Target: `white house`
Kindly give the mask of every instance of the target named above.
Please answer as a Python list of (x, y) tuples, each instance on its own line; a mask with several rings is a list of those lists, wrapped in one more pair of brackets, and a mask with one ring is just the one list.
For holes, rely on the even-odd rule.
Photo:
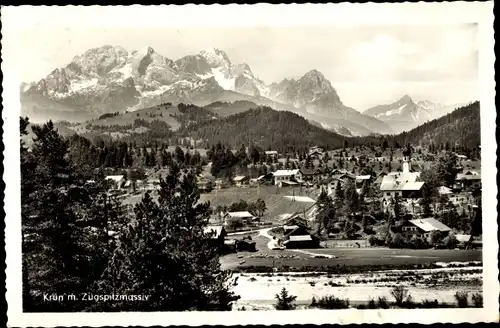
[(225, 216), (224, 217), (224, 225), (228, 225), (229, 221), (233, 219), (239, 219), (244, 223), (251, 222), (256, 217), (247, 211), (239, 211), (237, 212), (227, 212)]
[(299, 182), (302, 182), (303, 178), (303, 176), (300, 170), (299, 169), (295, 169), (293, 170), (278, 170), (273, 173), (274, 183), (276, 185), (280, 185), (280, 187), (283, 183), (292, 184)]
[(433, 218), (424, 218), (422, 219), (418, 219), (410, 220), (403, 224), (400, 228), (403, 235), (407, 237), (413, 236), (429, 238), (433, 231), (438, 231), (442, 233), (449, 233), (452, 229), (447, 226), (441, 222)]
[(249, 180), (249, 177), (247, 176), (235, 176), (233, 180), (236, 186), (241, 186), (245, 184), (248, 184)]

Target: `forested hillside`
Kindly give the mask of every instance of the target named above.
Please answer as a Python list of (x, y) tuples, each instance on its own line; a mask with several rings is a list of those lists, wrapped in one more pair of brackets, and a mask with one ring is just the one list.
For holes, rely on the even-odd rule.
[(316, 145), (331, 149), (335, 148), (342, 147), (344, 141), (344, 137), (311, 124), (304, 118), (296, 114), (285, 111), (275, 111), (268, 107), (261, 107), (253, 109), (217, 120), (184, 126), (178, 131), (184, 137), (188, 136), (197, 139), (207, 140), (210, 145), (219, 142), (230, 145), (234, 147), (238, 147), (242, 144), (254, 144), (266, 149), (270, 148), (282, 151), (291, 151), (303, 149)]
[(354, 140), (356, 144), (364, 145), (371, 144), (381, 144), (387, 141), (387, 144), (394, 147), (401, 145), (410, 144), (414, 146), (420, 146), (429, 148), (430, 150), (439, 149), (473, 150), (478, 149), (481, 142), (480, 111), (480, 102), (475, 102), (457, 109), (451, 113), (438, 119), (432, 120), (409, 131), (397, 135), (385, 136), (376, 136), (356, 138)]
[(401, 144), (405, 144), (409, 143), (414, 144), (428, 145), (432, 144), (437, 145), (452, 143), (450, 146), (457, 146), (469, 148), (477, 148), (481, 143), (480, 110), (479, 102), (474, 102), (467, 106), (459, 108), (447, 115), (438, 119), (426, 123), (408, 132), (404, 132), (396, 136), (396, 140)]

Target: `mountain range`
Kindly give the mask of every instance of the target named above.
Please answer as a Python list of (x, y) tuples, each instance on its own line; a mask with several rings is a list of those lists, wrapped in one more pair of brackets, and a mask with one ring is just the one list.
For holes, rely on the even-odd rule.
[[(301, 115), (315, 125), (348, 136), (359, 136), (373, 134), (391, 134), (400, 131), (398, 124), (407, 125), (407, 117), (399, 118), (393, 115), (383, 115), (393, 109), (370, 109), (363, 113), (344, 105), (331, 83), (318, 70), (311, 70), (298, 79), (285, 79), (280, 82), (267, 85), (255, 75), (247, 63), (232, 63), (225, 52), (216, 48), (201, 51), (194, 55), (188, 55), (174, 61), (158, 53), (150, 46), (137, 51), (130, 52), (119, 46), (106, 45), (101, 47), (90, 49), (75, 58), (63, 68), (57, 68), (39, 82), (23, 83), (20, 90), (23, 115), (29, 116), (32, 121), (57, 120), (83, 121), (95, 118), (104, 113), (132, 111), (168, 102), (175, 104), (183, 103), (204, 106), (216, 103), (248, 102), (278, 110), (287, 110)], [(424, 115), (417, 114), (417, 117), (427, 117), (423, 106), (418, 106)], [(225, 106), (225, 111), (231, 115), (231, 106)]]
[(375, 106), (364, 111), (363, 114), (371, 116), (389, 124), (395, 133), (399, 133), (404, 131), (408, 131), (416, 127), (432, 120), (443, 116), (462, 106), (463, 106), (467, 103), (450, 105), (445, 105), (437, 103), (433, 103), (427, 100), (414, 102), (410, 96), (405, 95), (397, 101), (391, 104)]

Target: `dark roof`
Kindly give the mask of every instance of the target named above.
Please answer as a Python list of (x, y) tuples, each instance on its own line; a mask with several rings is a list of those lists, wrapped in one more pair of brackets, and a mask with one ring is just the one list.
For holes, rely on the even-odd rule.
[(322, 173), (320, 169), (311, 169), (301, 168), (300, 170), (303, 175), (309, 175), (320, 174)]
[(301, 216), (299, 215), (295, 215), (293, 216), (288, 218), (284, 221), (284, 225), (298, 225), (307, 226), (307, 220)]

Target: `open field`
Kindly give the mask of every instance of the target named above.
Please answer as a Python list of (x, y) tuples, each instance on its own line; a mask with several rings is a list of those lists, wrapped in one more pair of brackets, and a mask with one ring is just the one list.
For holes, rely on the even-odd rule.
[[(482, 250), (444, 250), (427, 249), (421, 250), (366, 247), (360, 248), (326, 248), (293, 250), (289, 249), (283, 250), (272, 250), (267, 247), (269, 239), (257, 233), (248, 233), (256, 243), (257, 252), (252, 253), (246, 252), (225, 255), (221, 259), (222, 268), (240, 271), (253, 270), (253, 267), (271, 268), (294, 267), (298, 270), (302, 267), (345, 267), (354, 266), (358, 267), (369, 266), (387, 266), (424, 265), (437, 262), (466, 262), (482, 260)], [(246, 235), (240, 234), (237, 238), (242, 238)]]
[(204, 202), (209, 200), (213, 207), (220, 205), (230, 205), (241, 200), (244, 200), (249, 203), (261, 198), (265, 201), (267, 207), (266, 218), (273, 219), (282, 214), (300, 212), (308, 209), (313, 203), (308, 202), (294, 201), (288, 197), (295, 193), (295, 196), (303, 196), (315, 198), (317, 190), (302, 188), (302, 193), (298, 186), (293, 193), (292, 188), (280, 188), (277, 194), (277, 188), (273, 186), (261, 186), (259, 187), (233, 187), (201, 195), (200, 201)]
[(369, 300), (384, 297), (390, 302), (394, 301), (390, 291), (396, 286), (403, 286), (407, 288), (414, 302), (421, 302), (425, 300), (436, 300), (441, 304), (454, 305), (456, 301), (454, 296), (456, 291), (465, 291), (470, 294), (482, 292), (482, 267), (458, 267), (456, 268), (446, 268), (411, 270), (398, 270), (371, 272), (356, 274), (330, 274), (318, 272), (305, 274), (292, 272), (266, 273), (248, 273), (234, 274), (238, 279), (238, 284), (233, 290), (242, 297), (236, 304), (236, 309), (243, 307), (247, 309), (272, 310), (276, 301), (275, 296), (284, 286), (291, 295), (297, 296), (296, 304), (303, 308), (310, 304), (312, 297), (319, 298), (330, 295), (349, 300), (351, 306), (367, 304)]
[[(336, 249), (324, 249), (302, 250), (311, 253), (308, 254), (303, 252), (290, 250), (278, 251), (267, 250), (254, 253), (241, 253), (228, 255), (221, 258), (222, 266), (227, 269), (238, 269), (243, 271), (247, 268), (255, 266), (260, 267), (324, 267), (329, 266), (333, 267), (354, 266), (360, 267), (367, 266), (392, 266), (416, 264), (425, 264), (437, 262), (472, 261), (482, 261), (482, 254), (481, 250), (422, 250), (400, 249), (376, 248), (338, 248)], [(326, 256), (331, 255), (336, 256), (333, 258), (321, 258), (318, 256)], [(244, 259), (245, 263), (241, 263)]]

